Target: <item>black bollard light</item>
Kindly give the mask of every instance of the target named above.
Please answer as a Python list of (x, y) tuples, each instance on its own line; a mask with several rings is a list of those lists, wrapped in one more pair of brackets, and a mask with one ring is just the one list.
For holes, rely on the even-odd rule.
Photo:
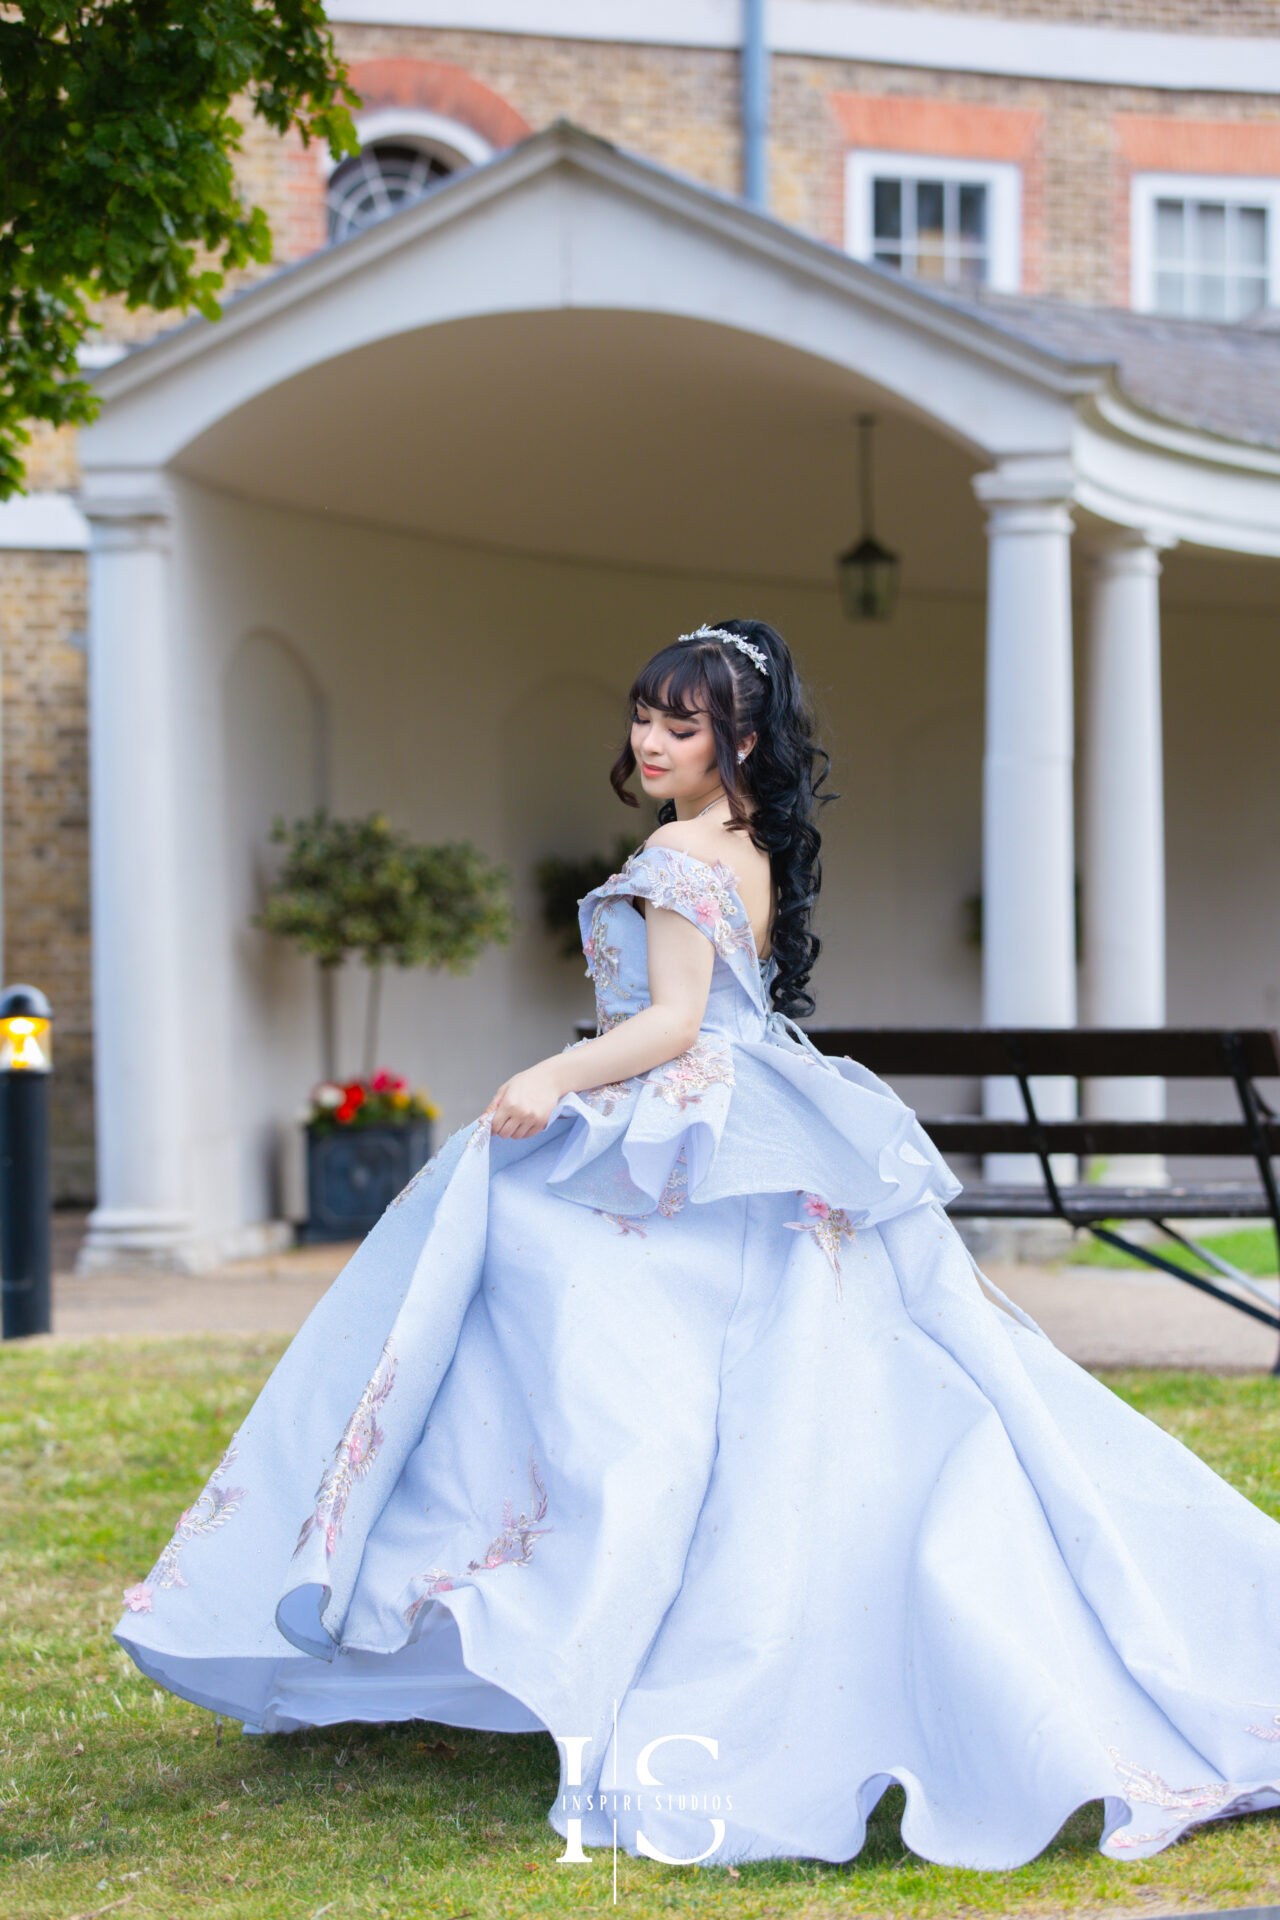
[(4, 1340), (51, 1331), (51, 1226), (49, 1084), (51, 1069), (51, 1008), (43, 992), (29, 985), (16, 985), (0, 993), (0, 1289)]

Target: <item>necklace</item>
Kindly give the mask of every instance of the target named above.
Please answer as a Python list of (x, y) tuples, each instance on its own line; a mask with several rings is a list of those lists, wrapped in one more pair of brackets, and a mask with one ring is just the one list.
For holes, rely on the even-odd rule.
[(714, 807), (720, 804), (727, 796), (723, 794), (712, 801), (702, 809), (694, 817), (701, 817), (707, 813)]

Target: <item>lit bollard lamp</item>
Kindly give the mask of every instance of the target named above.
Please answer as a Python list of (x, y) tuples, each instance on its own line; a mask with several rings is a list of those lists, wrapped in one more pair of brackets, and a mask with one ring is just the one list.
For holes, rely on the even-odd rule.
[(30, 985), (14, 985), (0, 994), (0, 1285), (4, 1340), (51, 1331), (51, 1228), (49, 1082), (51, 1070), (51, 1008), (44, 994)]

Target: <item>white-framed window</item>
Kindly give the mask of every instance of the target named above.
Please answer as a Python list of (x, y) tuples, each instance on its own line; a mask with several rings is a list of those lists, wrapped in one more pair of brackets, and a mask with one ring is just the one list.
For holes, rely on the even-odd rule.
[(337, 242), (421, 198), (436, 182), (461, 168), (487, 161), (493, 151), (488, 142), (465, 125), (423, 110), (408, 108), (379, 109), (357, 117), (355, 125), (362, 144), (359, 154), (335, 163), (326, 155), (324, 161), (330, 244)]
[(1239, 321), (1262, 307), (1280, 304), (1280, 179), (1146, 173), (1133, 175), (1131, 186), (1131, 300), (1136, 310), (1218, 321)]
[(856, 257), (896, 269), (907, 276), (957, 286), (986, 286), (998, 291), (1015, 292), (1020, 288), (1021, 169), (1014, 163), (854, 150), (846, 158), (846, 249)]

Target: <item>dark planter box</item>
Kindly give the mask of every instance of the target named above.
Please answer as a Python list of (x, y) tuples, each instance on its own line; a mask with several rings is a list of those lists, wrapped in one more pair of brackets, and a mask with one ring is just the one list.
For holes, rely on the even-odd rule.
[(304, 1243), (347, 1240), (364, 1236), (376, 1223), (388, 1205), (431, 1156), (432, 1122), (424, 1120), (404, 1125), (381, 1125), (347, 1128), (321, 1134), (307, 1133), (308, 1218), (299, 1236)]

